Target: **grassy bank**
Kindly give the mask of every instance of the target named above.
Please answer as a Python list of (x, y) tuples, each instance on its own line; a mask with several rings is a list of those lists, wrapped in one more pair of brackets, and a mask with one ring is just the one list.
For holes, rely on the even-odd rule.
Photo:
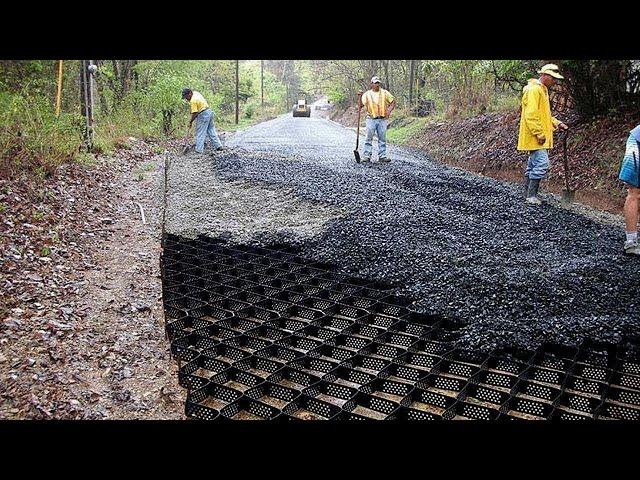
[(415, 137), (419, 135), (426, 128), (428, 124), (435, 121), (431, 118), (405, 117), (392, 121), (392, 122), (387, 132), (387, 139), (389, 142), (401, 145), (406, 145)]

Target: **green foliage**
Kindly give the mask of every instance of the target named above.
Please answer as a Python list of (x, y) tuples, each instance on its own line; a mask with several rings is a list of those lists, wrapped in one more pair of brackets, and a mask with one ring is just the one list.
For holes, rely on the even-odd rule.
[[(109, 153), (118, 148), (129, 148), (129, 138), (176, 138), (186, 135), (189, 116), (188, 103), (181, 98), (181, 88), (189, 87), (202, 93), (215, 113), (216, 123), (221, 130), (233, 130), (289, 112), (300, 94), (312, 101), (322, 93), (333, 103), (342, 108), (354, 105), (357, 91), (368, 88), (371, 75), (378, 75), (397, 99), (399, 116), (405, 110), (406, 122), (397, 124), (390, 130), (390, 138), (400, 142), (427, 120), (410, 121), (409, 113), (419, 100), (435, 100), (437, 117), (463, 117), (485, 112), (518, 109), (521, 88), (546, 60), (368, 60), (324, 60), (318, 61), (264, 60), (264, 101), (261, 94), (261, 61), (245, 60), (239, 62), (239, 124), (235, 125), (236, 61), (138, 60), (97, 60), (98, 70), (94, 103), (94, 154)], [(54, 115), (57, 75), (57, 60), (0, 61), (0, 170), (4, 175), (24, 169), (37, 177), (47, 177), (60, 163), (74, 159), (88, 165), (95, 164), (95, 157), (80, 153), (84, 121), (81, 115), (78, 82), (79, 61), (64, 61), (62, 113), (58, 119)], [(558, 86), (570, 94), (578, 111), (587, 116), (622, 110), (640, 103), (640, 70), (637, 63), (626, 60), (596, 61), (550, 60), (559, 64), (567, 79)]]
[(185, 111), (187, 103), (181, 97), (181, 89), (187, 86), (192, 89), (205, 93), (207, 88), (206, 81), (206, 76), (208, 72), (208, 62), (192, 61), (143, 61), (134, 66), (137, 72), (147, 74), (147, 85), (134, 91), (130, 99), (132, 106), (149, 115), (151, 123), (166, 136), (170, 136), (174, 133), (177, 117), (181, 111)]
[(453, 117), (473, 113), (480, 113), (486, 110), (492, 100), (494, 89), (494, 84), (491, 77), (490, 62), (481, 60), (438, 60), (423, 62), (422, 70), (426, 77), (426, 83), (438, 90), (446, 106), (445, 110), (448, 116)]
[(244, 109), (244, 116), (249, 119), (252, 118), (255, 113), (256, 109), (256, 104), (257, 103), (254, 102), (247, 104)]
[(522, 91), (522, 89), (527, 83), (530, 78), (535, 78), (539, 69), (543, 62), (539, 60), (497, 60), (491, 62), (491, 66), (495, 80), (498, 85), (507, 87), (513, 92), (519, 95)]
[[(110, 139), (107, 143), (111, 149), (117, 145), (119, 138), (127, 136), (150, 137), (177, 137), (185, 135), (189, 116), (189, 105), (180, 96), (182, 88), (189, 87), (202, 93), (216, 116), (216, 123), (225, 127), (235, 124), (235, 61), (138, 61), (133, 68), (137, 78), (134, 88), (124, 95), (112, 113), (103, 111), (104, 117), (96, 126), (97, 135)], [(288, 110), (285, 99), (286, 87), (267, 67), (264, 72), (264, 107), (261, 102), (260, 61), (241, 61), (239, 65), (239, 95), (241, 118), (254, 121), (273, 116)], [(105, 74), (104, 85), (109, 86), (114, 73), (111, 64), (105, 64), (100, 71)], [(106, 87), (107, 104), (113, 96)], [(308, 75), (308, 70), (301, 69), (301, 75)]]
[(557, 62), (566, 79), (562, 83), (570, 94), (577, 111), (585, 117), (593, 117), (601, 114), (621, 112), (632, 110), (636, 113), (640, 107), (640, 62), (628, 60), (566, 60)]
[(329, 87), (326, 92), (328, 97), (329, 101), (340, 106), (345, 106), (349, 99), (349, 97), (346, 92), (343, 91), (338, 88), (334, 87)]
[(406, 114), (401, 117), (394, 119), (391, 125), (387, 132), (387, 140), (393, 143), (399, 144), (401, 145), (406, 143), (411, 139), (418, 135), (425, 127), (428, 123), (433, 121), (433, 119), (428, 117), (418, 118), (406, 116)]
[(63, 113), (59, 118), (55, 117), (54, 107), (45, 96), (25, 88), (18, 93), (0, 92), (0, 159), (5, 173), (9, 174), (14, 170), (24, 169), (35, 173), (39, 176), (49, 175), (62, 163), (73, 159), (82, 143), (82, 124), (79, 115)]
[(83, 151), (79, 151), (75, 157), (75, 161), (80, 164), (86, 166), (92, 166), (96, 165), (96, 158), (94, 154), (89, 152)]
[[(185, 136), (190, 113), (188, 103), (181, 98), (181, 88), (188, 87), (203, 93), (216, 116), (216, 123), (224, 129), (238, 128), (287, 112), (300, 91), (312, 89), (310, 63), (295, 61), (264, 61), (264, 104), (261, 98), (261, 61), (240, 61), (239, 79), (240, 125), (235, 125), (236, 62), (232, 60), (215, 61), (155, 60), (95, 60), (99, 70), (95, 77), (93, 154), (108, 154), (119, 148), (128, 148), (128, 138), (174, 138)], [(80, 114), (80, 98), (78, 84), (79, 61), (64, 61), (62, 93), (62, 113), (58, 119), (54, 113), (58, 61), (0, 61), (0, 160), (3, 174), (27, 170), (39, 177), (48, 176), (60, 163), (74, 159), (86, 165), (95, 164), (95, 157), (79, 152), (83, 141), (84, 119)]]

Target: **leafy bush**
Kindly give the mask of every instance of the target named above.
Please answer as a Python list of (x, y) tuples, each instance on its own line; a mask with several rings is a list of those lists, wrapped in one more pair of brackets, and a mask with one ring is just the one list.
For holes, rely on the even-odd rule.
[(252, 102), (251, 103), (247, 103), (244, 109), (244, 116), (249, 119), (253, 117), (255, 113), (256, 108), (256, 104)]
[(59, 118), (55, 117), (54, 107), (47, 98), (39, 94), (30, 94), (25, 89), (19, 94), (0, 92), (0, 157), (2, 161), (2, 170), (7, 176), (20, 169), (37, 172), (43, 175), (49, 175), (62, 163), (73, 159), (78, 152), (82, 142), (82, 117), (78, 115), (62, 113)]

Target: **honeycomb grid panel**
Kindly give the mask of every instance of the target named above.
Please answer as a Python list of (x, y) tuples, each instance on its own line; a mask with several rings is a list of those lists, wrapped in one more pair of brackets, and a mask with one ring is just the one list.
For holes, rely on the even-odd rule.
[(173, 358), (178, 362), (179, 384), (187, 390), (184, 412), (188, 418), (211, 421), (256, 420), (375, 420), (410, 421), (471, 419), (476, 420), (524, 420), (545, 419), (569, 421), (598, 419), (640, 421), (640, 349), (637, 339), (622, 339), (617, 345), (585, 341), (576, 347), (545, 343), (534, 351), (498, 350), (483, 352), (460, 348), (456, 343), (465, 324), (459, 320), (413, 311), (411, 299), (394, 296), (392, 287), (341, 273), (336, 267), (304, 258), (292, 247), (269, 248), (246, 245), (230, 246), (223, 241), (204, 237), (188, 240), (168, 234), (161, 260), (166, 332)]

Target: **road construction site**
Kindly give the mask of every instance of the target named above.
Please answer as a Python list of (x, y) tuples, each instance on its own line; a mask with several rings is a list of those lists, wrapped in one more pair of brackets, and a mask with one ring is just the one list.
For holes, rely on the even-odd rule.
[(186, 415), (197, 418), (307, 418), (430, 419), (607, 418), (640, 419), (640, 362), (635, 338), (639, 335), (637, 281), (640, 264), (623, 256), (620, 248), (621, 218), (588, 212), (584, 207), (564, 209), (554, 197), (543, 194), (544, 206), (525, 206), (519, 187), (445, 166), (416, 151), (389, 146), (390, 164), (359, 164), (354, 161), (355, 132), (322, 117), (293, 118), (290, 114), (238, 132), (226, 140), (223, 152), (169, 156), (167, 163), (163, 286), (167, 331), (174, 357), (180, 362), (180, 384), (188, 389)]

